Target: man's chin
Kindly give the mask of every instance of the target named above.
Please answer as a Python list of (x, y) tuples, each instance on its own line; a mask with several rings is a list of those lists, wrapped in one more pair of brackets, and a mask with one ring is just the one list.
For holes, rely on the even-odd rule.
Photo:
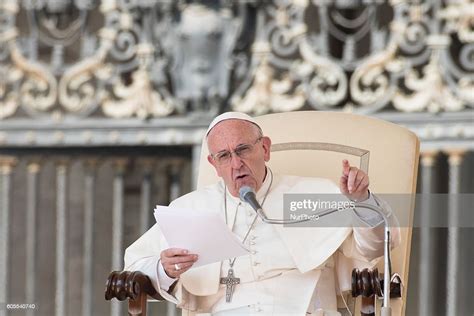
[(256, 188), (256, 184), (254, 180), (250, 178), (244, 177), (246, 178), (238, 179), (235, 182), (236, 185), (234, 186), (239, 189), (238, 190), (240, 190), (240, 188), (245, 187), (243, 186), (248, 186), (255, 190)]

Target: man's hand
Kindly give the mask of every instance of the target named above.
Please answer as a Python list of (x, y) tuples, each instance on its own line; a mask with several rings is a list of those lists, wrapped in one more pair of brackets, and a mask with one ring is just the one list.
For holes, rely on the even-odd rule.
[(172, 278), (179, 278), (180, 275), (190, 269), (194, 263), (198, 260), (198, 255), (194, 254), (189, 254), (188, 250), (176, 248), (169, 248), (162, 251), (160, 255), (162, 265), (167, 275)]
[(366, 200), (369, 196), (368, 185), (369, 187), (369, 178), (367, 174), (363, 171), (353, 166), (351, 167), (348, 161), (344, 159), (342, 162), (342, 175), (340, 179), (340, 188), (341, 192), (349, 199), (355, 201), (362, 201)]

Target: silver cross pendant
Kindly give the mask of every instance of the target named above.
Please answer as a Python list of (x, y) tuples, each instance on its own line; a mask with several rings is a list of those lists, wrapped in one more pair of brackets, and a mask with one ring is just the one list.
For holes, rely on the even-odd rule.
[(226, 286), (226, 301), (227, 303), (231, 302), (233, 292), (235, 285), (240, 284), (240, 278), (238, 278), (234, 277), (234, 273), (232, 268), (228, 269), (228, 273), (227, 277), (224, 277), (220, 278), (220, 284), (225, 284)]

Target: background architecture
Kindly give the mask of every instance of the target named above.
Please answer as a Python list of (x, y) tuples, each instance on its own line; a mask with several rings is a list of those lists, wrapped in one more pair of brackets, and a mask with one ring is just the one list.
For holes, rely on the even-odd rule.
[[(285, 0), (188, 1), (184, 0), (0, 0), (0, 303), (36, 303), (36, 310), (8, 312), (12, 315), (124, 315), (126, 305), (103, 300), (104, 281), (111, 270), (122, 269), (123, 249), (153, 224), (152, 211), (155, 204), (165, 204), (193, 188), (203, 133), (214, 115), (231, 109), (257, 115), (275, 112), (306, 110), (351, 112), (377, 117), (408, 127), (421, 138), (419, 193), (448, 193), (442, 228), (421, 227), (414, 229), (407, 315), (470, 315), (474, 314), (472, 264), (474, 256), (472, 224), (459, 222), (457, 196), (472, 197), (474, 190), (474, 4), (468, 0)], [(174, 316), (175, 310), (165, 304), (153, 304), (152, 310)], [(420, 206), (422, 221), (429, 217), (430, 204)]]

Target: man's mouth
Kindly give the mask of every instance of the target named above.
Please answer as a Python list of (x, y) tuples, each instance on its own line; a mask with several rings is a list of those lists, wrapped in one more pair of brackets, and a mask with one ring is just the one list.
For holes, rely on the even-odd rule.
[(247, 174), (242, 174), (244, 175), (240, 175), (236, 177), (235, 176), (235, 180), (241, 180), (248, 176)]

